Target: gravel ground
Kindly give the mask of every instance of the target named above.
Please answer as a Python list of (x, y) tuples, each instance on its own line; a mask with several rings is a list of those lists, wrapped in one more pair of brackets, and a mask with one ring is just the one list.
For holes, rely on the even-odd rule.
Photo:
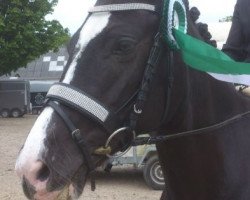
[[(30, 129), (36, 118), (36, 117), (27, 115), (22, 118), (16, 119), (6, 119), (0, 118), (0, 156), (1, 160), (0, 165), (0, 200), (25, 200), (21, 187), (20, 182), (14, 171), (15, 160), (19, 150), (24, 142)], [(105, 200), (159, 200), (161, 193), (160, 191), (155, 191), (147, 187), (143, 179), (142, 172), (129, 167), (115, 167), (110, 174), (100, 171), (97, 172), (96, 179), (97, 188), (95, 192), (91, 192), (89, 183), (86, 185), (84, 193), (80, 199), (83, 200), (94, 200), (98, 199)]]

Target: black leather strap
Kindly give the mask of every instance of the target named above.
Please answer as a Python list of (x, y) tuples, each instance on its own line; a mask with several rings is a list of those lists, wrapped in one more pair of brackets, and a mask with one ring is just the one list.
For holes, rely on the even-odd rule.
[(53, 101), (49, 101), (45, 104), (53, 108), (60, 117), (62, 118), (70, 132), (72, 133), (78, 129), (74, 126), (74, 124), (73, 123), (68, 116), (69, 115), (66, 115), (64, 111), (59, 107), (60, 103), (59, 105)]
[[(91, 175), (95, 168), (95, 166), (92, 160), (90, 150), (89, 152), (89, 147), (86, 142), (86, 141), (81, 133), (79, 129), (76, 128), (70, 119), (64, 111), (60, 108), (58, 104), (52, 101), (48, 101), (50, 102), (47, 102), (47, 105), (53, 108), (56, 112), (63, 120), (67, 126), (72, 135), (72, 137), (80, 149), (83, 155), (89, 172)], [(94, 191), (95, 187), (95, 183), (92, 176), (91, 180), (92, 180), (91, 186)]]

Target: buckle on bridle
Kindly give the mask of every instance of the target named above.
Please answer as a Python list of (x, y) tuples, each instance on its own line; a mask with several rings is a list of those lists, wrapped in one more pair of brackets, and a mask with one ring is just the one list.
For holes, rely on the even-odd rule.
[(78, 141), (82, 139), (81, 133), (79, 129), (74, 129), (76, 130), (72, 131), (72, 134), (71, 132), (73, 139), (74, 139)]
[(134, 112), (137, 114), (142, 114), (142, 109), (138, 109), (136, 108), (136, 104), (134, 104)]
[[(131, 148), (131, 146), (130, 146), (124, 151), (118, 154), (112, 155), (111, 156), (112, 149), (110, 145), (111, 140), (117, 135), (120, 133), (124, 132), (128, 130), (130, 131), (132, 130), (128, 127), (125, 127), (118, 129), (110, 135), (110, 137), (108, 138), (104, 147), (101, 147), (95, 150), (95, 154), (100, 155), (104, 155), (110, 158), (117, 158), (122, 156), (126, 154)], [(133, 133), (133, 137), (135, 137), (135, 133), (136, 132), (132, 131)]]

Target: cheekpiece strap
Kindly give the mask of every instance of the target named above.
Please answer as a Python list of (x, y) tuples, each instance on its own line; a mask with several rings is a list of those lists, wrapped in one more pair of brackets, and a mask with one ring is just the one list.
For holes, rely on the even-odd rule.
[(138, 3), (126, 3), (122, 4), (118, 4), (102, 5), (93, 7), (89, 9), (89, 13), (104, 12), (122, 11), (137, 10), (144, 10), (153, 11), (153, 12), (157, 11), (156, 6), (150, 4)]

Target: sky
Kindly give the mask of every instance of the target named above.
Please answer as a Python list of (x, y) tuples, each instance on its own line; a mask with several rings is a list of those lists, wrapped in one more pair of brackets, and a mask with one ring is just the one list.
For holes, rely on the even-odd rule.
[[(86, 17), (88, 8), (96, 1), (93, 0), (59, 0), (54, 12), (53, 15), (48, 17), (48, 19), (55, 19), (59, 20), (61, 24), (65, 27), (69, 28), (71, 34), (73, 34), (81, 25)], [(222, 18), (232, 15), (236, 1), (237, 0), (189, 0), (190, 4), (190, 7), (195, 6), (199, 9), (201, 13), (199, 21), (206, 23), (217, 22)]]

